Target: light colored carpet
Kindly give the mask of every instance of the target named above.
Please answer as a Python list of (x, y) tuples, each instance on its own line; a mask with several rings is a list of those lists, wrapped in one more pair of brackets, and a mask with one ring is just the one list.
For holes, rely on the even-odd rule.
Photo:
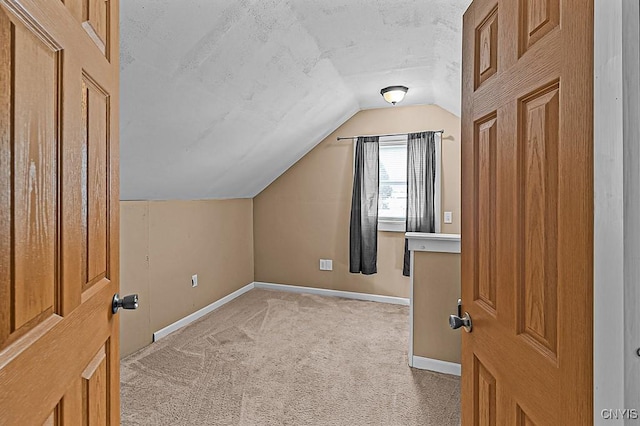
[(460, 386), (458, 377), (412, 369), (407, 366), (408, 307), (327, 297), (254, 289), (189, 326), (125, 358), (121, 366), (122, 423), (128, 425), (459, 425)]

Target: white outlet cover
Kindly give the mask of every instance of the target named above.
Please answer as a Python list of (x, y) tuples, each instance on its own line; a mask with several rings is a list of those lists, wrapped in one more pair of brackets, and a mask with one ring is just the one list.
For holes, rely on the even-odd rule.
[(332, 271), (332, 260), (324, 259), (320, 259), (320, 270), (323, 271)]
[(193, 287), (197, 287), (198, 285), (198, 275), (196, 274), (191, 276), (191, 286)]

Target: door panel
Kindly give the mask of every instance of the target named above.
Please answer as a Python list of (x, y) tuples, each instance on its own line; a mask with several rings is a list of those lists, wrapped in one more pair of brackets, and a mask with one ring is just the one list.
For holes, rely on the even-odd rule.
[(520, 29), (520, 55), (524, 54), (527, 50), (551, 31), (560, 25), (560, 0), (526, 0), (521, 2), (520, 13), (520, 21), (519, 25)]
[[(17, 337), (53, 315), (57, 281), (55, 260), (58, 249), (57, 238), (57, 203), (56, 182), (57, 178), (59, 121), (57, 116), (60, 102), (57, 89), (58, 81), (59, 57), (55, 47), (38, 37), (39, 30), (21, 23), (14, 24), (4, 14), (0, 19), (1, 32), (7, 35), (4, 61), (7, 78), (8, 93), (13, 94), (14, 100), (5, 103), (7, 111), (2, 116), (10, 125), (14, 140), (26, 141), (9, 148), (10, 138), (3, 138), (3, 147), (12, 149), (12, 155), (3, 162), (3, 180), (12, 193), (12, 197), (3, 197), (0, 207), (5, 237), (4, 252), (6, 256), (1, 284), (4, 288), (1, 292), (6, 295), (3, 320), (0, 324), (0, 349), (13, 337)], [(15, 286), (14, 282), (30, 282), (30, 286)]]
[(57, 406), (56, 408), (47, 419), (43, 424), (43, 426), (56, 426), (57, 424)]
[(498, 24), (497, 7), (492, 10), (475, 31), (476, 35), (475, 45), (476, 53), (475, 58), (476, 62), (475, 66), (476, 74), (476, 88), (492, 76), (496, 74), (497, 70), (498, 48), (497, 40), (498, 34)]
[(496, 294), (496, 282), (492, 274), (495, 269), (495, 207), (496, 173), (495, 164), (496, 158), (497, 117), (493, 114), (477, 124), (475, 135), (478, 145), (475, 161), (477, 173), (478, 191), (475, 208), (478, 212), (478, 217), (485, 217), (489, 220), (478, 221), (476, 225), (479, 239), (476, 262), (479, 265), (491, 265), (492, 267), (479, 269), (474, 281), (474, 301), (482, 303), (487, 311), (495, 315), (497, 307)]
[(86, 281), (85, 289), (102, 279), (108, 279), (108, 256), (107, 249), (109, 245), (108, 222), (108, 212), (107, 207), (109, 200), (107, 175), (108, 163), (107, 159), (109, 150), (108, 142), (109, 116), (109, 95), (102, 89), (87, 75), (83, 75), (82, 87), (83, 95), (83, 134), (85, 138), (83, 146), (83, 176), (82, 187), (84, 194), (83, 230), (87, 233), (86, 264)]
[(496, 425), (496, 407), (497, 403), (496, 388), (496, 380), (492, 375), (482, 364), (477, 357), (474, 360), (474, 388), (476, 392), (474, 403), (478, 410), (477, 421), (478, 426), (491, 426)]
[(108, 415), (107, 411), (108, 405), (107, 380), (108, 382), (107, 351), (108, 344), (99, 350), (82, 374), (83, 418), (83, 424), (92, 425), (104, 425), (108, 424)]
[[(0, 390), (0, 425), (32, 425), (119, 424), (118, 319), (111, 312), (112, 297), (118, 290), (118, 143), (117, 136), (118, 74), (117, 51), (110, 48), (112, 40), (117, 45), (117, 1), (98, 1), (87, 3), (87, 9), (74, 9), (70, 2), (43, 0), (0, 0)], [(104, 46), (101, 50), (76, 13), (85, 11)]]
[(80, 0), (82, 8), (82, 25), (88, 34), (102, 53), (108, 56), (107, 48), (109, 44), (109, 39), (110, 9), (108, 0)]
[(557, 82), (525, 98), (521, 103), (521, 115), (520, 120), (522, 149), (520, 193), (521, 197), (523, 233), (520, 239), (520, 248), (523, 273), (518, 291), (517, 313), (520, 333), (527, 341), (545, 351), (555, 362), (557, 345), (557, 248), (558, 130), (559, 113), (558, 109), (559, 87)]
[(592, 284), (593, 166), (593, 2), (589, 0), (474, 0), (465, 14), (463, 27), (462, 200), (463, 215), (462, 242), (462, 307), (473, 317), (473, 333), (463, 333), (463, 424), (532, 425), (580, 425), (592, 423)]

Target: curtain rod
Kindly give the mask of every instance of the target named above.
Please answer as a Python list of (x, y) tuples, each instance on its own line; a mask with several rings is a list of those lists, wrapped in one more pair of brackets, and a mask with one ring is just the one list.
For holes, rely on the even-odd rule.
[[(375, 135), (364, 136), (360, 136), (342, 137), (337, 137), (338, 142), (339, 141), (352, 139), (350, 140), (356, 139), (359, 137), (376, 137), (374, 136), (382, 137), (403, 136), (408, 136), (409, 133), (398, 133), (396, 134)], [(442, 130), (434, 131), (434, 133), (444, 133), (444, 129)], [(420, 132), (415, 132), (418, 133), (422, 133)]]

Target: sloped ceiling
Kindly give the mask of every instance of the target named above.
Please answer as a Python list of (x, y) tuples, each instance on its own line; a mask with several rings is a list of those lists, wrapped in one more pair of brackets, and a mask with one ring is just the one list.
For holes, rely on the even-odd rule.
[(470, 0), (128, 0), (121, 2), (121, 199), (173, 199), (240, 198), (255, 196), (307, 152), (360, 109), (389, 107), (378, 93), (383, 86), (402, 84), (411, 88), (402, 105), (437, 104), (459, 116), (460, 107), (461, 19)]

